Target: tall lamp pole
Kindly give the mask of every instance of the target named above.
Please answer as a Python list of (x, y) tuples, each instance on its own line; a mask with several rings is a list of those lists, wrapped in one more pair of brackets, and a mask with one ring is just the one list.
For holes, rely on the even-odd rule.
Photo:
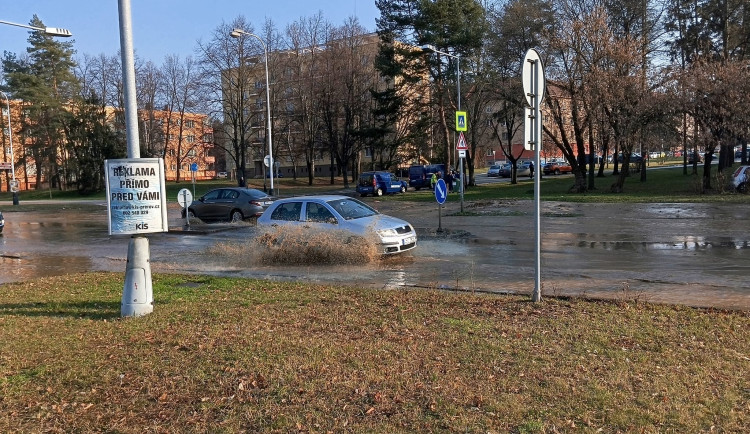
[[(438, 50), (434, 45), (426, 44), (420, 48), (426, 53), (435, 53), (456, 59), (457, 89), (457, 111), (461, 111), (461, 98), (460, 77), (461, 79), (460, 70), (460, 55), (452, 54)], [(463, 158), (460, 158), (460, 211), (463, 212), (464, 208), (464, 181)]]
[[(12, 179), (11, 188), (13, 196), (13, 205), (19, 205), (18, 188), (15, 171), (14, 152), (12, 138), (11, 115), (9, 101), (9, 97), (4, 92), (0, 91), (0, 94), (5, 98), (8, 114), (8, 131), (10, 150), (11, 165)], [(67, 37), (73, 36), (69, 30), (63, 28), (49, 27), (39, 27), (16, 23), (3, 20), (0, 20), (0, 24), (4, 24), (33, 30), (45, 33), (50, 36)]]
[(5, 98), (6, 102), (8, 121), (8, 132), (10, 151), (10, 157), (12, 180), (11, 184), (11, 188), (13, 200), (13, 205), (19, 205), (18, 192), (18, 188), (15, 174), (14, 157), (12, 134), (11, 119), (11, 114), (8, 96), (4, 92), (0, 91), (0, 95), (1, 95)]
[(241, 29), (235, 28), (230, 32), (230, 36), (234, 38), (238, 38), (244, 35), (256, 38), (261, 44), (264, 50), (265, 79), (266, 83), (267, 121), (268, 153), (270, 161), (269, 160), (270, 180), (270, 191), (272, 196), (274, 193), (274, 172), (275, 170), (272, 147), (272, 132), (270, 98), (270, 91), (268, 65), (268, 51), (266, 43), (257, 35), (245, 31)]

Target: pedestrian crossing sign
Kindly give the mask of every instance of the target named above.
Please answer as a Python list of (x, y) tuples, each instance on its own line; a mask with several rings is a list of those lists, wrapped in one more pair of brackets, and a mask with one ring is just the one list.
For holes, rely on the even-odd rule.
[(468, 149), (468, 146), (464, 135), (462, 131), (459, 135), (459, 136), (456, 148), (459, 151), (464, 151)]
[(464, 111), (456, 111), (456, 131), (467, 131), (468, 122), (467, 117), (467, 113)]

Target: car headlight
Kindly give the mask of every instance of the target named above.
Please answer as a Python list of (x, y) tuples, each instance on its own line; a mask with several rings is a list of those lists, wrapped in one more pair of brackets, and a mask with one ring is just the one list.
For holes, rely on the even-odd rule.
[(381, 237), (390, 237), (398, 235), (397, 231), (394, 229), (386, 229), (382, 230), (379, 230), (378, 233)]

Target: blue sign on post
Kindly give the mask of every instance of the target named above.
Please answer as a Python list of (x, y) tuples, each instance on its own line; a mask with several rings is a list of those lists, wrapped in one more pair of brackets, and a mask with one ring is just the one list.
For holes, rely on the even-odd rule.
[(442, 205), (446, 201), (448, 192), (446, 184), (444, 180), (441, 178), (438, 179), (434, 189), (435, 197), (438, 203)]
[(193, 173), (194, 172), (198, 171), (198, 164), (196, 163), (192, 163), (190, 167), (190, 169)]

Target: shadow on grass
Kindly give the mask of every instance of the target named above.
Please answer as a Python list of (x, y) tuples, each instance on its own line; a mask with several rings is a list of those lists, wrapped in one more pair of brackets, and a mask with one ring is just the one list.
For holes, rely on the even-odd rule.
[(55, 302), (37, 303), (33, 302), (25, 303), (12, 303), (0, 304), (0, 317), (12, 315), (17, 316), (40, 317), (66, 317), (82, 319), (99, 320), (112, 320), (120, 318), (121, 305), (120, 302), (101, 301), (90, 301), (88, 302), (81, 302), (59, 303)]

